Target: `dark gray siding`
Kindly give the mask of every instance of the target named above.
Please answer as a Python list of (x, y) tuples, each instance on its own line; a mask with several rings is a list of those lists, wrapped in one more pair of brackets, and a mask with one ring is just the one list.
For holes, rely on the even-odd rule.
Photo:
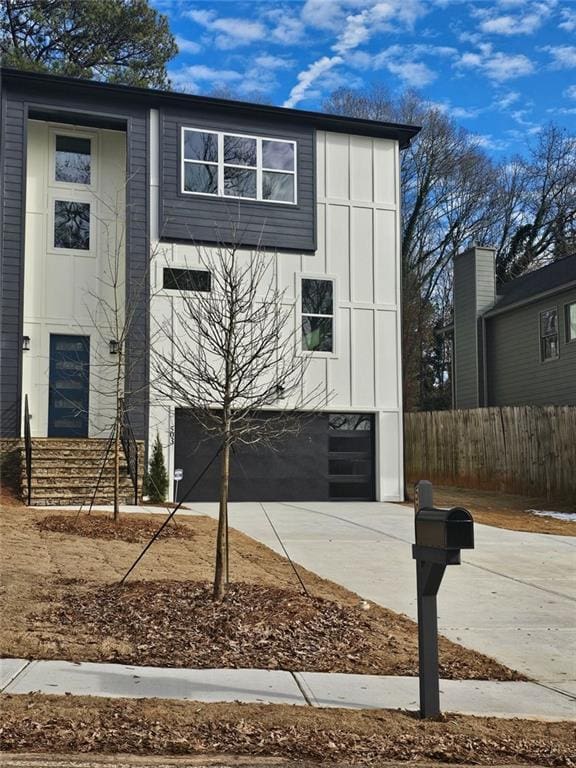
[(97, 126), (103, 118), (127, 123), (128, 134), (127, 235), (127, 288), (136, 303), (134, 314), (137, 320), (127, 346), (128, 368), (128, 387), (137, 394), (131, 416), (136, 436), (143, 439), (147, 432), (147, 412), (145, 405), (148, 380), (147, 340), (148, 334), (148, 265), (149, 255), (148, 232), (148, 152), (147, 109), (143, 106), (126, 105), (113, 97), (84, 93), (81, 81), (77, 84), (56, 85), (48, 91), (40, 84), (28, 85), (25, 91), (20, 84), (5, 78), (2, 84), (1, 166), (2, 228), (1, 236), (2, 344), (0, 351), (0, 400), (2, 437), (15, 437), (20, 435), (21, 387), (21, 344), (23, 313), (25, 178), (26, 170), (26, 128), (29, 109), (33, 109), (35, 118), (65, 119), (68, 108), (73, 108), (72, 123), (80, 112), (88, 125), (91, 115), (97, 116)]
[(478, 340), (476, 306), (475, 259), (464, 254), (454, 259), (454, 309), (455, 389), (455, 408), (472, 408), (478, 406)]
[[(234, 116), (224, 112), (199, 110), (191, 111), (163, 109), (160, 116), (161, 156), (160, 212), (159, 232), (163, 240), (189, 241), (210, 243), (240, 240), (242, 244), (253, 246), (259, 243), (265, 247), (311, 251), (316, 250), (315, 217), (315, 163), (314, 128), (292, 123), (285, 126), (265, 118), (258, 120), (240, 115)], [(297, 144), (297, 169), (298, 175), (297, 206), (181, 194), (181, 160), (180, 135), (182, 126), (209, 129), (295, 140)]]
[(3, 87), (2, 97), (1, 156), (2, 164), (0, 174), (2, 181), (1, 195), (2, 199), (1, 240), (1, 311), (0, 388), (0, 425), (2, 437), (18, 437), (20, 433), (22, 342), (23, 317), (22, 312), (23, 280), (23, 227), (25, 155), (25, 108), (23, 102), (10, 100)]
[[(567, 343), (563, 309), (567, 303), (576, 302), (576, 288), (575, 288), (486, 319), (487, 330), (489, 405), (497, 406), (530, 404), (541, 405), (576, 405), (576, 342)], [(551, 361), (540, 362), (539, 312), (557, 307), (559, 320), (559, 358)]]

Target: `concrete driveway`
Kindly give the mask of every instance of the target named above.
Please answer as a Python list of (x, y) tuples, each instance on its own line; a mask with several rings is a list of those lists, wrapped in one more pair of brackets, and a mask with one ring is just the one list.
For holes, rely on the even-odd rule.
[[(440, 630), (448, 638), (489, 655), (532, 678), (568, 693), (576, 694), (576, 538), (510, 531), (476, 524), (476, 550), (463, 552), (463, 566), (448, 567), (439, 595), (438, 604)], [(284, 554), (266, 513), (293, 560), (309, 569), (354, 591), (364, 598), (416, 618), (415, 565), (410, 553), (413, 536), (413, 510), (405, 505), (385, 503), (237, 503), (230, 506), (230, 525)], [(194, 512), (217, 516), (217, 507), (213, 504), (188, 505)]]

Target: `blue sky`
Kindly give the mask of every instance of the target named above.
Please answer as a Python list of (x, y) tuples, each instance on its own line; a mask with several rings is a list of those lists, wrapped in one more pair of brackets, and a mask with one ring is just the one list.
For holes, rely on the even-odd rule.
[(415, 87), (427, 101), (433, 102), (479, 138), (478, 142), (497, 158), (522, 151), (550, 119), (572, 130), (576, 127), (576, 0), (492, 0), (484, 2), (458, 2), (454, 0), (325, 0), (246, 2), (234, 0), (151, 0), (156, 8), (167, 14), (181, 51), (168, 67), (175, 89), (204, 94), (225, 87), (237, 98), (250, 100), (256, 93), (271, 103), (304, 109), (320, 109), (323, 99), (339, 86), (363, 87), (382, 82), (392, 94)]

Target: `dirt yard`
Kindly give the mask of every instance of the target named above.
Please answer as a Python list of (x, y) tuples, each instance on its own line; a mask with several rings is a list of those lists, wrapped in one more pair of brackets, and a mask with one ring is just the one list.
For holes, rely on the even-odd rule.
[[(511, 530), (570, 536), (576, 536), (576, 522), (532, 515), (527, 510), (532, 509), (574, 513), (576, 509), (574, 505), (558, 504), (538, 498), (472, 489), (451, 488), (434, 486), (434, 503), (441, 507), (463, 506), (472, 513), (475, 521), (484, 524)], [(410, 502), (413, 502), (413, 486), (409, 486)]]
[[(140, 664), (211, 667), (217, 662), (228, 666), (285, 667), (302, 670), (417, 675), (417, 627), (410, 619), (378, 606), (363, 607), (358, 596), (305, 570), (298, 569), (312, 599), (305, 597), (288, 562), (265, 546), (236, 531), (231, 531), (230, 575), (235, 585), (229, 604), (214, 606), (205, 593), (212, 572), (216, 521), (206, 517), (181, 518), (180, 525), (190, 527), (194, 537), (157, 541), (134, 572), (125, 590), (115, 586), (142, 549), (142, 545), (119, 540), (104, 540), (43, 530), (40, 524), (47, 513), (21, 506), (4, 507), (0, 514), (0, 540), (2, 544), (0, 655), (14, 657), (122, 662)], [(441, 674), (447, 678), (512, 679), (520, 677), (495, 661), (443, 639), (440, 645)], [(163, 518), (154, 516), (154, 522), (159, 526)]]
[(336, 709), (318, 710), (305, 707), (273, 705), (210, 704), (156, 700), (123, 700), (32, 695), (24, 696), (4, 696), (0, 700), (4, 720), (0, 732), (0, 748), (7, 752), (21, 751), (157, 755), (227, 755), (274, 756), (294, 760), (310, 760), (333, 764), (339, 762), (382, 766), (388, 761), (401, 761), (411, 766), (421, 762), (462, 763), (480, 765), (518, 764), (548, 766), (575, 766), (576, 728), (571, 724), (444, 715), (440, 721), (421, 721), (414, 715), (384, 710), (358, 711)]

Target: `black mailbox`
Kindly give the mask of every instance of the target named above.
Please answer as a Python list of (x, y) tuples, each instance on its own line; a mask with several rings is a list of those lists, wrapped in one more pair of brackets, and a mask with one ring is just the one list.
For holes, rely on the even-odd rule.
[(447, 566), (460, 564), (460, 549), (474, 549), (473, 517), (465, 508), (442, 509), (434, 507), (432, 484), (427, 481), (420, 481), (415, 488), (415, 543), (412, 548), (417, 570), (417, 590), (420, 686), (420, 712), (423, 717), (437, 717), (440, 713), (440, 701), (438, 651), (437, 593)]
[(443, 509), (435, 508), (421, 508), (417, 513), (415, 521), (416, 546), (428, 547), (447, 550), (458, 549), (474, 549), (474, 541), (473, 518), (467, 510), (462, 508)]

